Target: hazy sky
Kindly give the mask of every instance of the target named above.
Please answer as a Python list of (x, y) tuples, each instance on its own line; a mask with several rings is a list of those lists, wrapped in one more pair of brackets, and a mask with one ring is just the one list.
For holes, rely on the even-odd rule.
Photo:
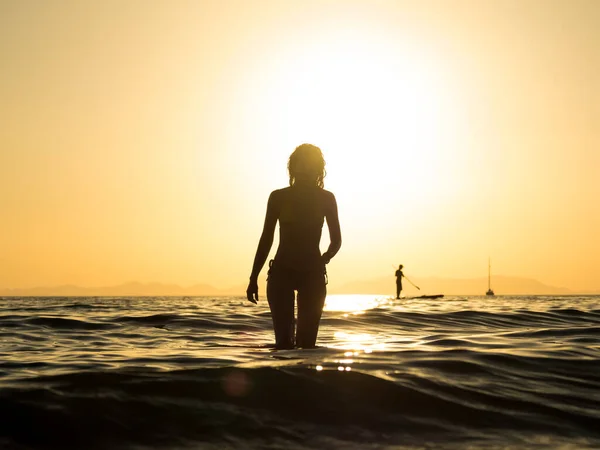
[(294, 1), (0, 0), (0, 287), (11, 288), (66, 284), (101, 286), (136, 280), (189, 285), (202, 282), (224, 287), (246, 283), (262, 226), (269, 191), (287, 185), (286, 160), (296, 146), (306, 141), (322, 147), (327, 163), (326, 187), (337, 195), (344, 243), (328, 270), (335, 283), (394, 274), (392, 265), (404, 263), (407, 276), (486, 277), (488, 255), (494, 273), (535, 278), (548, 284), (579, 290), (600, 290), (600, 0), (436, 1)]

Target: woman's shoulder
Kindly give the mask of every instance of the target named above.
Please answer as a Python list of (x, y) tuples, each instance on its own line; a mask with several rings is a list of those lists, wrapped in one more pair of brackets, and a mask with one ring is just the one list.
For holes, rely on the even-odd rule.
[(284, 187), (286, 188), (276, 189), (272, 191), (269, 198), (273, 201), (281, 201), (286, 197), (288, 196), (289, 191), (290, 187)]
[(280, 197), (284, 195), (290, 188), (288, 187), (284, 187), (286, 188), (277, 189), (273, 190), (270, 195), (272, 197)]
[(321, 194), (326, 203), (333, 207), (336, 205), (336, 199), (334, 194), (330, 191), (329, 191), (322, 189), (322, 194)]

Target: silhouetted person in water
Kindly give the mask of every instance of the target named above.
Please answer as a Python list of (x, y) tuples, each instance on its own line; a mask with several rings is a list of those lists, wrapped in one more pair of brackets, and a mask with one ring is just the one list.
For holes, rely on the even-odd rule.
[[(267, 282), (267, 297), (272, 316), (277, 348), (282, 349), (315, 347), (319, 324), (326, 295), (327, 276), (325, 267), (338, 251), (341, 245), (341, 234), (335, 197), (331, 192), (324, 190), (325, 162), (321, 151), (318, 147), (308, 144), (301, 144), (291, 155), (288, 163), (289, 187), (273, 191), (269, 197), (263, 231), (258, 246), (247, 291), (247, 299), (255, 304), (258, 300), (258, 277), (272, 246), (276, 224), (279, 220), (280, 241), (275, 257), (270, 261)], [(324, 219), (327, 221), (331, 242), (326, 252), (321, 254), (319, 247)], [(294, 311), (295, 291), (299, 292), (297, 298), (298, 313), (297, 330), (295, 330)]]
[(402, 280), (403, 276), (404, 276), (402, 271), (403, 267), (403, 265), (399, 265), (399, 269), (395, 272), (396, 280), (396, 299), (399, 299), (402, 289)]

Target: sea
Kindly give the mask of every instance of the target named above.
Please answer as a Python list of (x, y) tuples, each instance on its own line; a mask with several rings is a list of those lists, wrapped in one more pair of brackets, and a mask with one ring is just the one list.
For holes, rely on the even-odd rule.
[(600, 449), (600, 296), (449, 296), (439, 299), (406, 298), (397, 300), (384, 295), (331, 295), (327, 297), (316, 349), (275, 350), (270, 312), (264, 297), (257, 306), (240, 297), (0, 297), (0, 449), (435, 449)]

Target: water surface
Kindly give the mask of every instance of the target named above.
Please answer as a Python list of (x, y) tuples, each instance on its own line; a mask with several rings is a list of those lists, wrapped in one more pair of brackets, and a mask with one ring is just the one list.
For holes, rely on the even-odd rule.
[(264, 300), (257, 307), (240, 297), (48, 298), (0, 298), (0, 448), (298, 448), (600, 448), (600, 296), (464, 297), (394, 300), (380, 296), (328, 296), (316, 350), (274, 351), (270, 313)]

